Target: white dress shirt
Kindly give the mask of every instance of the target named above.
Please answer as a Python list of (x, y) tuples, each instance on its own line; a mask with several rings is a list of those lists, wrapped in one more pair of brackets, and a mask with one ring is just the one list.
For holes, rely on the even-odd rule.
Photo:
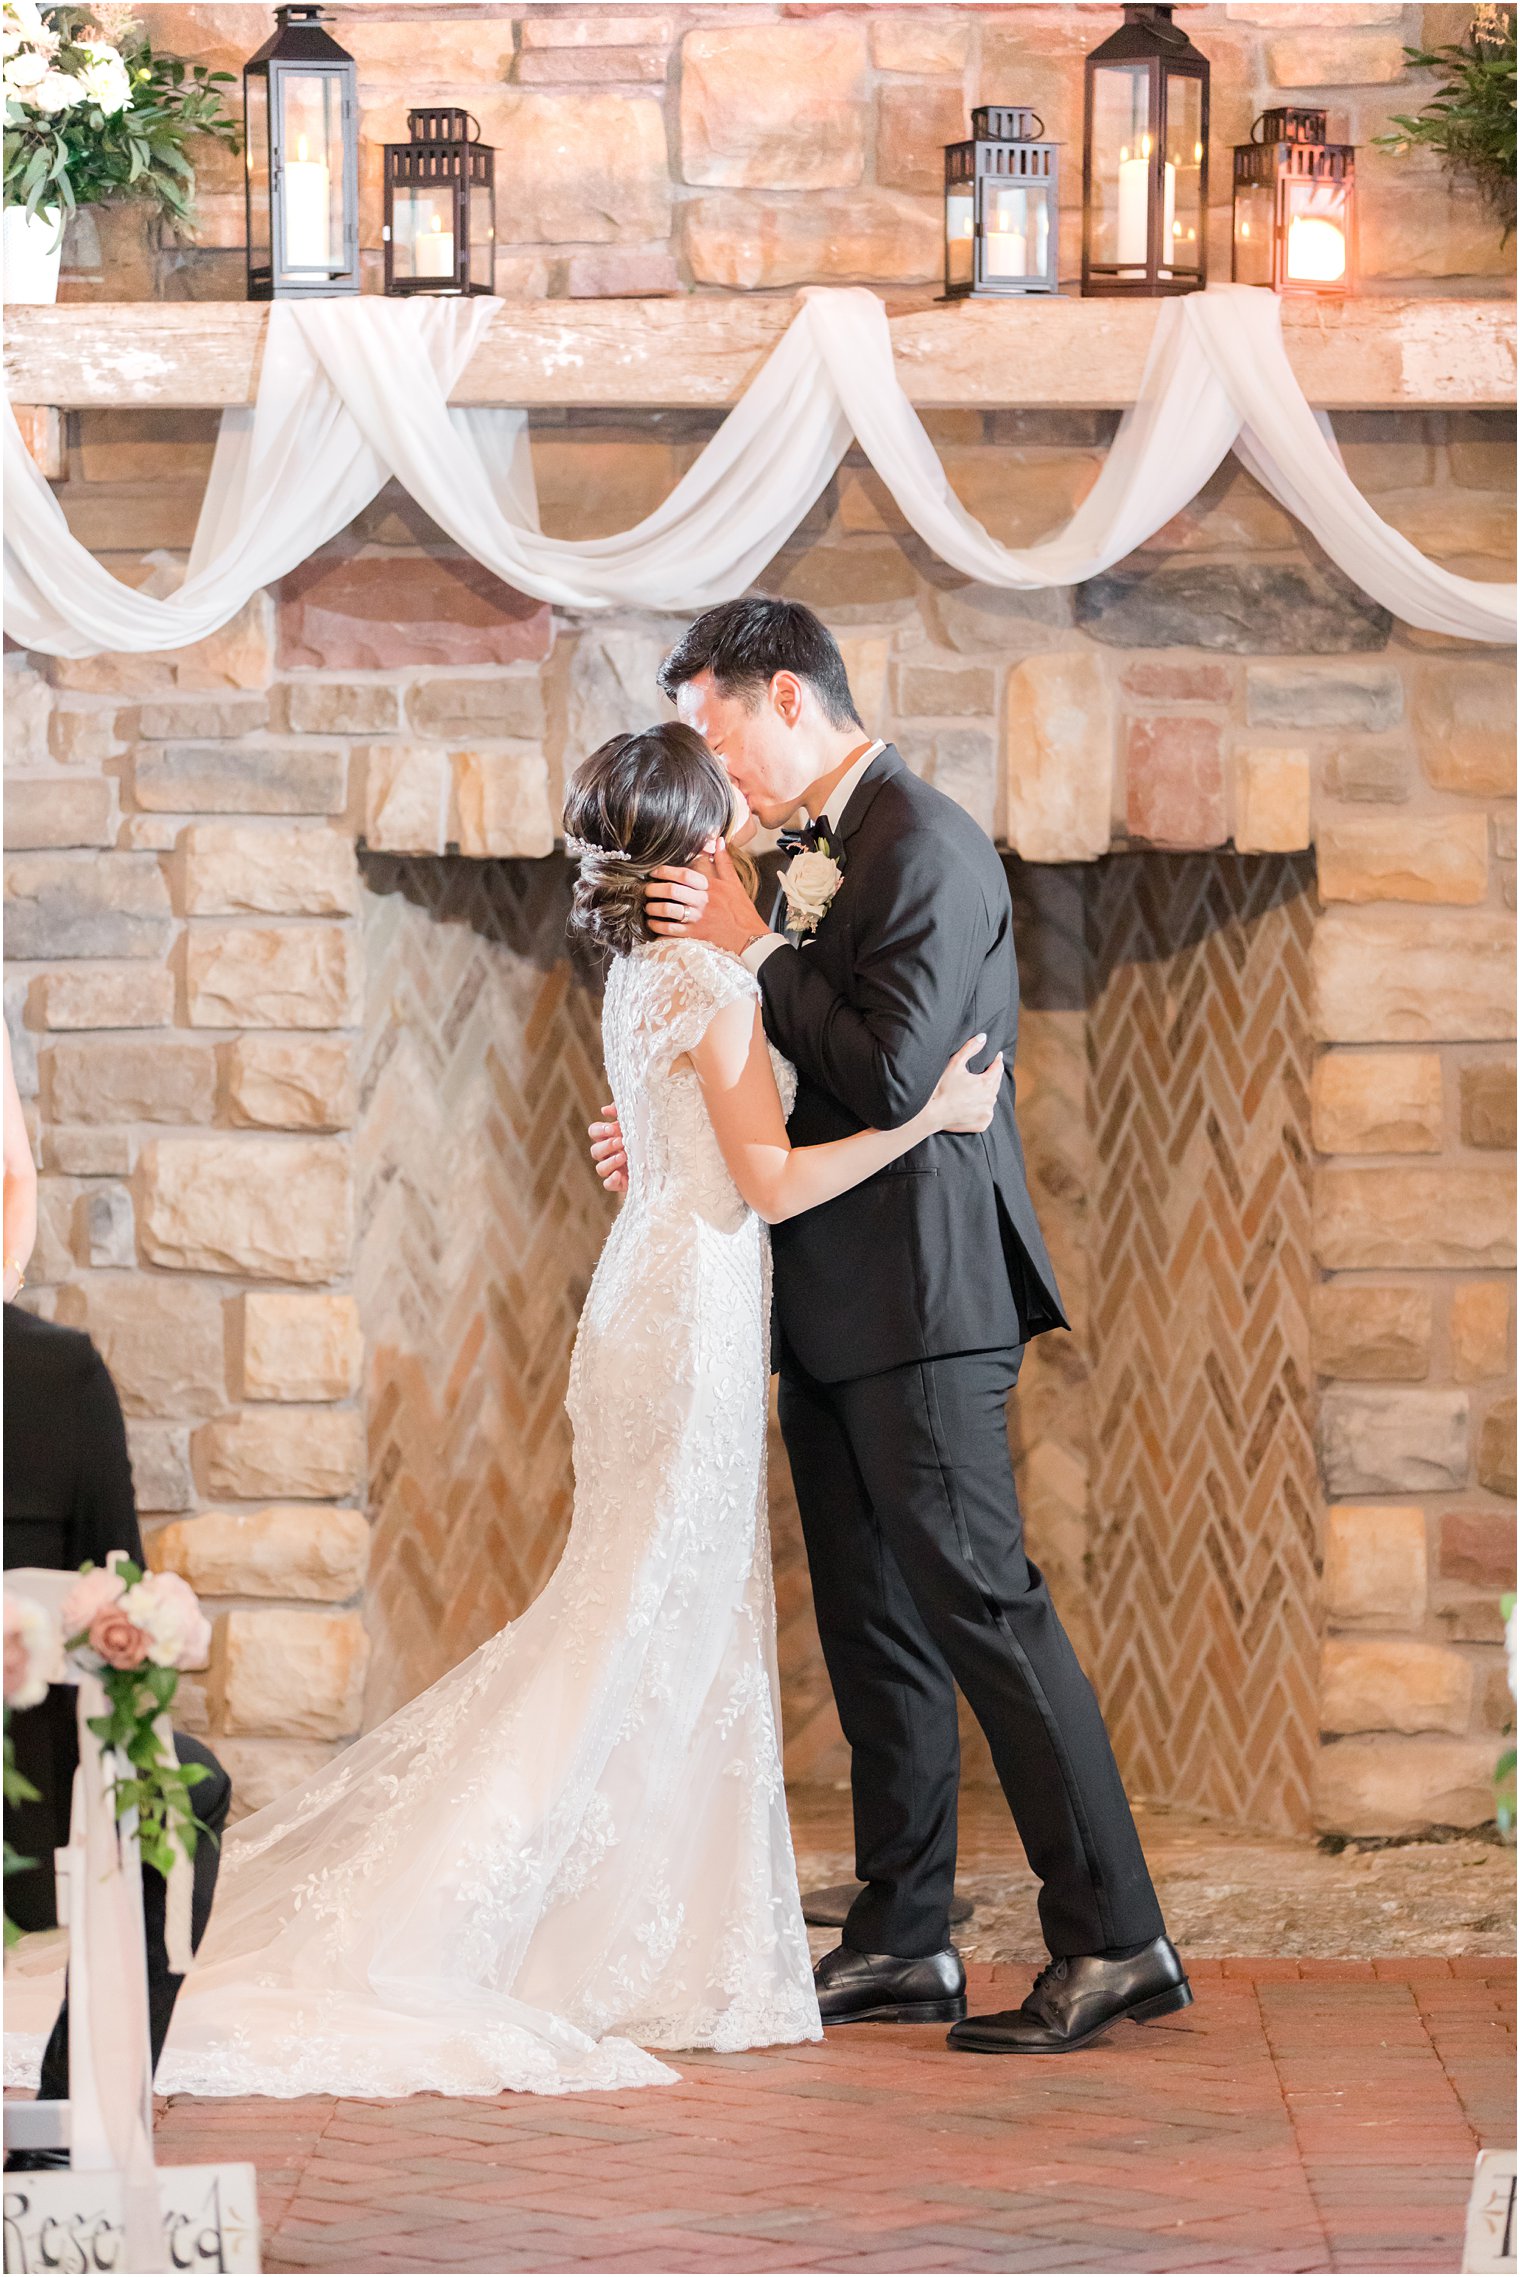
[[(845, 810), (863, 774), (885, 747), (883, 738), (873, 741), (836, 784), (827, 801), (822, 816), (812, 818), (825, 824), (831, 836), (836, 836)], [(742, 960), (755, 975), (768, 956), (777, 948), (788, 944), (784, 934), (768, 932), (749, 943), (742, 953)]]

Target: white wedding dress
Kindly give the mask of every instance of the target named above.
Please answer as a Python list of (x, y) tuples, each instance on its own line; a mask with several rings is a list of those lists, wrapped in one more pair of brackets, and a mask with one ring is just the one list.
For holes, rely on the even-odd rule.
[[(741, 2049), (821, 2037), (782, 1784), (766, 1488), (768, 1235), (728, 1177), (694, 1072), (674, 1067), (724, 1003), (759, 991), (739, 961), (697, 942), (644, 945), (612, 965), (603, 1012), (606, 1063), (628, 1146), (629, 1190), (591, 1282), (573, 1356), (568, 1399), (576, 1454), (574, 1519), (558, 1571), (528, 1612), (324, 1771), (230, 1834), (208, 1937), (182, 1993), (157, 2078), (161, 2093), (387, 2096), (629, 2088), (678, 2076), (646, 2050)], [(778, 1058), (776, 1076), (790, 1107), (793, 1071)], [(12, 2076), (35, 2078), (35, 2041)]]

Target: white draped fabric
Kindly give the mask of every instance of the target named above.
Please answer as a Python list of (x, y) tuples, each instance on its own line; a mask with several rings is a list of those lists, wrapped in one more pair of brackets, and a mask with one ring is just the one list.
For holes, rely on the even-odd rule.
[(291, 570), (344, 528), (393, 475), (460, 546), (514, 588), (571, 609), (691, 610), (745, 591), (802, 520), (855, 438), (919, 535), (944, 561), (981, 584), (1021, 588), (1076, 584), (1121, 561), (1188, 504), (1231, 450), (1359, 586), (1407, 625), (1482, 642), (1515, 640), (1516, 586), (1464, 578), (1434, 563), (1375, 513), (1345, 472), (1328, 425), (1303, 398), (1282, 342), (1280, 301), (1265, 290), (1225, 285), (1161, 304), (1137, 403), (1124, 417), (1099, 479), (1063, 531), (1031, 548), (1003, 546), (961, 505), (897, 376), (883, 303), (866, 289), (813, 289), (743, 397), (661, 506), (630, 530), (601, 540), (554, 540), (538, 528), (524, 412), (451, 410), (447, 398), (499, 308), (493, 300), (359, 299), (273, 305), (255, 406), (226, 412), (184, 584), (167, 599), (126, 587), (79, 545), (6, 409), (5, 631), (24, 646), (61, 655), (184, 647), (230, 620), (253, 592)]

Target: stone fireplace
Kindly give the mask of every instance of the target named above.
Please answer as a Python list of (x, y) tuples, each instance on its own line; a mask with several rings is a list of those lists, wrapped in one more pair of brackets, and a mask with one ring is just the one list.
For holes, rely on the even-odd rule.
[[(1507, 916), (1508, 667), (1404, 636), (1318, 562), (1240, 473), (1222, 477), (1168, 542), (1072, 595), (999, 595), (957, 583), (895, 531), (869, 471), (849, 463), (764, 583), (828, 602), (865, 715), (1008, 846), (1025, 990), (1019, 1104), (1037, 1195), (1076, 1328), (1033, 1347), (1011, 1422), (1033, 1547), (1100, 1682), (1136, 1790), (1260, 1826), (1373, 1833), (1481, 1819), (1501, 1702), (1494, 1605), (1508, 1519)], [(563, 953), (567, 868), (552, 846), (563, 768), (605, 733), (644, 717), (667, 621), (556, 619), (465, 566), (391, 493), (350, 533), (214, 640), (176, 657), (10, 660), (11, 1011), (45, 1171), (36, 1301), (95, 1333), (122, 1381), (154, 1555), (181, 1567), (219, 1606), (217, 1658), (198, 1713), (256, 1801), (404, 1700), (532, 1599), (558, 1557), (571, 1500), (563, 1383), (575, 1317), (608, 1218), (581, 1137), (602, 1095), (595, 985)], [(1090, 415), (992, 415), (939, 428), (964, 495), (993, 521), (1027, 476), (1055, 517), (1086, 479), (1101, 436)], [(775, 1518), (790, 1769), (797, 1778), (838, 1778), (844, 1756), (818, 1657), (784, 1459), (777, 1444)], [(546, 423), (546, 491), (599, 495), (611, 524), (670, 479), (667, 419)], [(1410, 416), (1349, 440), (1360, 467), (1447, 483), (1504, 455), (1486, 420)], [(73, 416), (65, 507), (124, 513), (120, 424)], [(142, 476), (186, 447), (153, 433), (131, 444), (139, 536), (155, 534)]]
[[(1497, 1596), (1513, 1580), (1514, 660), (1401, 627), (1351, 585), (1233, 461), (1134, 557), (1069, 593), (980, 590), (930, 555), (854, 452), (760, 582), (818, 606), (840, 638), (863, 715), (1006, 849), (1024, 972), (1020, 1113), (1037, 1197), (1075, 1327), (1033, 1347), (1010, 1421), (1033, 1545), (1101, 1688), (1134, 1788), (1260, 1827), (1384, 1838), (1485, 1822), (1506, 1717)], [(327, 1756), (527, 1602), (553, 1566), (570, 1508), (562, 1382), (577, 1308), (608, 1216), (581, 1139), (602, 1094), (594, 986), (561, 953), (566, 870), (554, 840), (564, 768), (612, 729), (645, 719), (669, 619), (559, 613), (488, 578), (392, 487), (334, 542), (211, 639), (175, 655), (6, 658), (7, 1013), (44, 1177), (29, 1303), (90, 1328), (118, 1375), (151, 1555), (189, 1575), (216, 1612), (214, 1665), (186, 1703), (255, 1805)], [(624, 405), (535, 408), (531, 443), (545, 529), (578, 538), (626, 528), (658, 503), (716, 425), (739, 340), (799, 284), (864, 282), (927, 319), (938, 285), (940, 152), (975, 103), (1023, 89), (1058, 140), (1077, 140), (1086, 19), (1072, 7), (747, 11), (741, 39), (699, 11), (480, 7), (428, 24), (436, 94), (475, 112), (509, 172), (495, 282), (539, 344), (589, 316), (587, 359), (618, 389), (617, 325), (652, 319)], [(1402, 58), (1415, 11), (1200, 8), (1221, 142), (1306, 88), (1338, 91), (1361, 149), (1363, 295), (1345, 313), (1372, 409), (1334, 413), (1347, 468), (1381, 514), (1426, 551), (1480, 578), (1513, 574), (1514, 423), (1505, 401), (1493, 304), (1513, 275), (1493, 219), (1426, 156), (1376, 146), (1392, 115), (1426, 99)], [(242, 190), (211, 161), (194, 240), (152, 242), (123, 211), (75, 234), (63, 298), (202, 304), (104, 310), (83, 395), (35, 390), (28, 427), (76, 535), (125, 579), (172, 578), (193, 533), (217, 415), (141, 401), (163, 323), (220, 380), (257, 353), (241, 283)], [(1060, 524), (1093, 481), (1116, 414), (1071, 404), (1056, 392), (924, 412), (951, 485), (998, 538), (1028, 543)], [(779, 1442), (772, 1476), (789, 1770), (800, 1781), (841, 1775)], [(378, 145), (403, 126), (418, 20), (377, 0), (344, 27), (359, 64), (365, 282), (380, 264)], [(164, 45), (235, 71), (253, 10), (148, 9)], [(660, 409), (638, 391), (689, 313), (703, 338)], [(1082, 333), (1105, 385), (1124, 328)], [(1216, 262), (1228, 243), (1227, 165), (1209, 227)], [(1073, 271), (1079, 214), (1062, 212), (1063, 270)]]

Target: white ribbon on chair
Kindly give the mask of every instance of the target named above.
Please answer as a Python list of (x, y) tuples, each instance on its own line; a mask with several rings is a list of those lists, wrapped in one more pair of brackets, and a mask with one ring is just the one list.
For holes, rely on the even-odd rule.
[(925, 430), (897, 380), (884, 305), (868, 290), (813, 288), (750, 387), (662, 505), (631, 530), (601, 540), (552, 540), (537, 527), (523, 412), (450, 409), (448, 395), (500, 308), (492, 299), (277, 302), (271, 310), (256, 405), (226, 413), (184, 585), (166, 600), (122, 586), (76, 539), (6, 409), (5, 628), (22, 645), (61, 655), (184, 647), (230, 620), (245, 601), (333, 538), (393, 474), (458, 544), (514, 588), (568, 608), (693, 609), (746, 590), (805, 516), (855, 437), (922, 539), (962, 574), (993, 586), (1073, 585), (1122, 560), (1185, 506), (1231, 450), (1363, 589), (1408, 625), (1482, 642), (1514, 641), (1516, 586), (1464, 578), (1430, 561), (1361, 498), (1298, 386), (1282, 342), (1280, 302), (1261, 289), (1227, 286), (1161, 304), (1137, 403), (1124, 418), (1098, 482), (1062, 532), (1029, 549), (1001, 546), (957, 500)]
[(141, 1880), (134, 1826), (115, 1819), (113, 1765), (89, 1727), (89, 1719), (109, 1713), (109, 1702), (97, 1677), (81, 1671), (78, 1678), (79, 1765), (70, 1848), (81, 1850), (80, 1869), (71, 1876), (69, 2040), (71, 2164), (76, 2170), (113, 2172), (122, 2176), (126, 2267), (145, 2272), (168, 2267), (152, 2144), (152, 2069)]

